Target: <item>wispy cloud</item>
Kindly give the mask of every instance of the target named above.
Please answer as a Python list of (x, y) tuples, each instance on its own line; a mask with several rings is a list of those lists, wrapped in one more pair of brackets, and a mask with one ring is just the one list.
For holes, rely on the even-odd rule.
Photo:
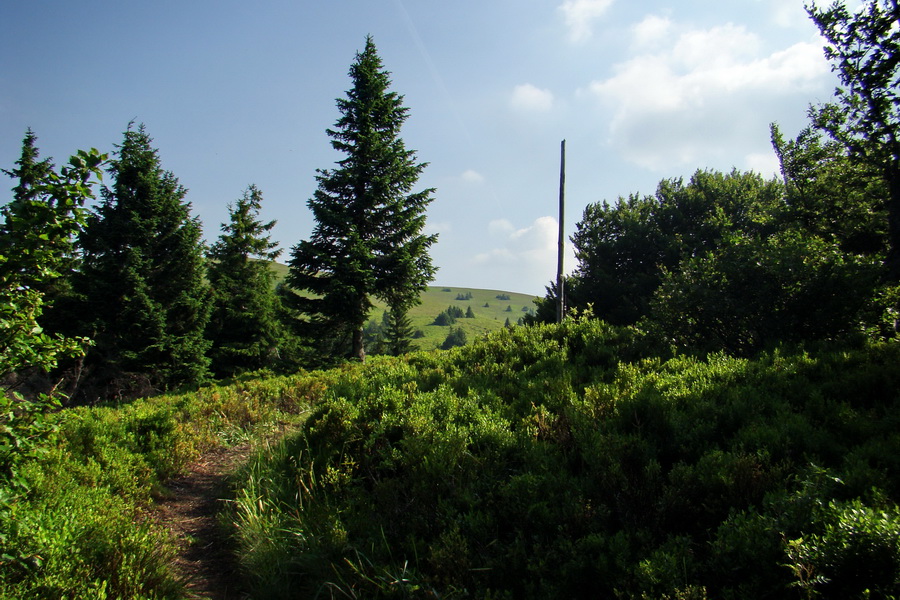
[(464, 182), (470, 184), (481, 184), (485, 182), (485, 178), (480, 172), (470, 169), (464, 172), (460, 175), (460, 179)]
[(563, 13), (566, 25), (569, 29), (569, 39), (575, 43), (582, 42), (590, 38), (593, 32), (593, 23), (607, 12), (614, 0), (566, 0), (557, 8)]
[(515, 86), (510, 98), (510, 104), (513, 109), (523, 112), (546, 112), (552, 109), (554, 102), (554, 96), (552, 92), (548, 90), (539, 88), (529, 83)]
[[(545, 216), (537, 219), (526, 227), (518, 228), (506, 219), (493, 220), (488, 226), (488, 233), (494, 247), (488, 251), (476, 255), (472, 262), (479, 267), (479, 271), (491, 273), (499, 288), (530, 293), (541, 294), (544, 288), (555, 276), (557, 265), (558, 239), (558, 222), (553, 216)], [(574, 248), (567, 242), (565, 264), (569, 273), (574, 267)]]

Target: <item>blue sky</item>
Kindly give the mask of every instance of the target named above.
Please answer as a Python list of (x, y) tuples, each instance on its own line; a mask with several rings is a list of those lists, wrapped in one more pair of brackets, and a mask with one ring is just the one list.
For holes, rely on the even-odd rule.
[(324, 131), (339, 117), (334, 103), (349, 87), (348, 69), (370, 33), (411, 115), (400, 135), (421, 161), (429, 163), (420, 186), (438, 188), (428, 214), (428, 229), (441, 235), (431, 254), (439, 270), (435, 285), (486, 288), (540, 294), (555, 275), (560, 140), (567, 139), (567, 237), (587, 204), (654, 190), (661, 178), (688, 177), (698, 168), (755, 170), (769, 176), (778, 168), (769, 143), (768, 123), (778, 122), (788, 137), (805, 127), (808, 104), (830, 101), (836, 80), (822, 54), (822, 42), (799, 0), (455, 0), (333, 0), (327, 3), (280, 0), (159, 0), (152, 2), (31, 0), (0, 5), (0, 167), (12, 168), (27, 126), (35, 129), (42, 154), (62, 163), (79, 147), (112, 151), (130, 120), (145, 123), (165, 167), (179, 178), (210, 242), (217, 237), (228, 208), (252, 182), (264, 192), (263, 218), (279, 221), (273, 233), (286, 253), (315, 226), (305, 203), (315, 189), (315, 169), (332, 167), (337, 158)]

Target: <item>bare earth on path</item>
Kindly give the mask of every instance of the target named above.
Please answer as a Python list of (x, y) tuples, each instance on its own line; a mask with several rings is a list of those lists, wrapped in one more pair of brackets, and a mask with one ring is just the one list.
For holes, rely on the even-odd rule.
[(154, 516), (157, 521), (169, 528), (180, 549), (174, 565), (175, 572), (186, 579), (188, 591), (192, 598), (215, 600), (237, 600), (245, 598), (238, 585), (237, 568), (228, 550), (228, 542), (217, 520), (227, 492), (226, 477), (248, 458), (252, 449), (248, 443), (240, 446), (213, 449), (203, 455), (186, 469), (185, 473), (167, 482), (168, 493), (154, 507)]

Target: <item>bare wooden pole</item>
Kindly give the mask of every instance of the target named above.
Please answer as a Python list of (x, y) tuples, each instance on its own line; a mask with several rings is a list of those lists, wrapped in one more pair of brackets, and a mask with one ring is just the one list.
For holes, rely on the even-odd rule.
[(565, 179), (566, 141), (562, 139), (561, 146), (560, 179), (559, 192), (559, 223), (558, 246), (557, 285), (557, 322), (562, 323), (565, 314), (564, 263), (565, 235), (564, 231)]

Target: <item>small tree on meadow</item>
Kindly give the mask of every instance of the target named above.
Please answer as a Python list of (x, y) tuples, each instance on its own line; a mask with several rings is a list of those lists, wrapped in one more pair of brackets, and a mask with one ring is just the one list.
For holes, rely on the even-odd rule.
[(212, 371), (219, 376), (233, 375), (239, 372), (271, 367), (277, 363), (279, 355), (279, 344), (286, 334), (278, 318), (278, 300), (273, 287), (275, 275), (270, 265), (281, 253), (276, 242), (271, 241), (270, 232), (276, 221), (264, 223), (258, 219), (263, 197), (259, 189), (251, 184), (235, 205), (229, 205), (230, 222), (222, 225), (222, 232), (218, 240), (209, 250), (209, 279), (213, 293), (213, 310), (207, 329), (207, 337), (213, 343), (210, 352)]
[(433, 323), (434, 325), (441, 326), (448, 326), (454, 324), (456, 321), (456, 317), (446, 310), (438, 314)]
[(460, 326), (450, 331), (441, 346), (441, 349), (446, 350), (459, 346), (464, 346), (467, 342), (467, 337), (465, 332)]
[(383, 333), (386, 350), (391, 356), (399, 356), (407, 353), (413, 350), (413, 345), (411, 341), (414, 334), (410, 319), (406, 313), (395, 309), (387, 312), (387, 322)]

